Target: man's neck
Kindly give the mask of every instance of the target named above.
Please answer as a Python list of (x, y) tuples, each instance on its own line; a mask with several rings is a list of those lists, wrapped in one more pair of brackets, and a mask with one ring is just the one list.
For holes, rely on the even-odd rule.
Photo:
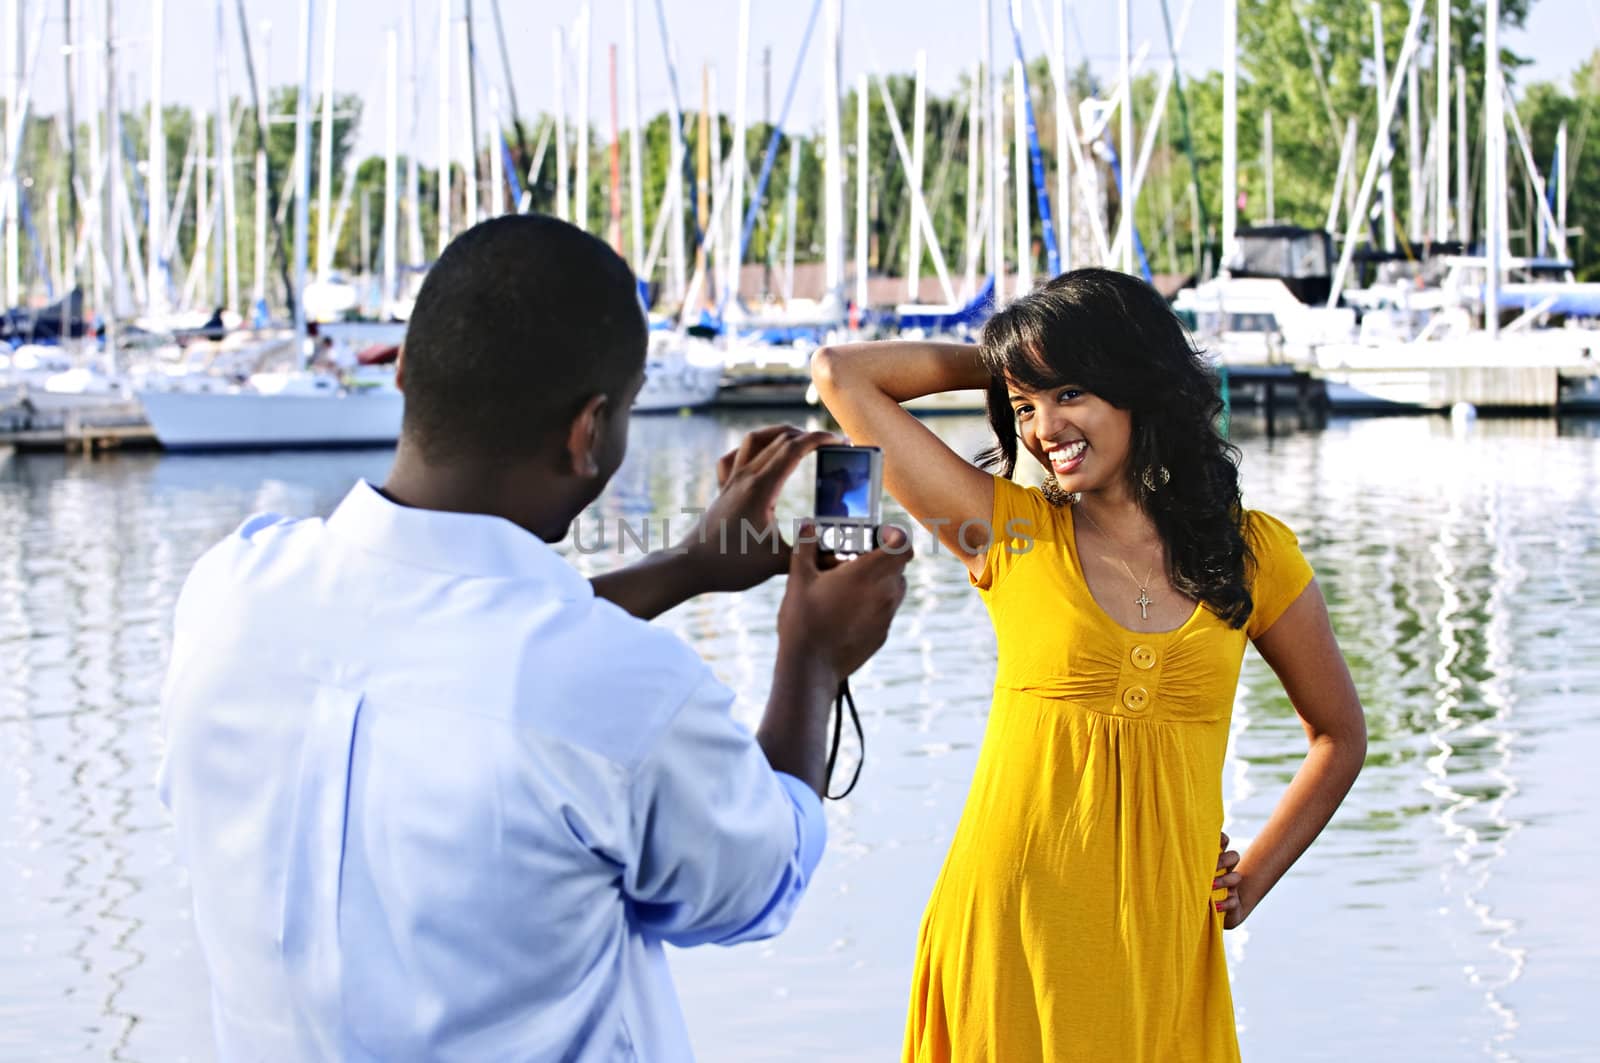
[(531, 462), (492, 466), (478, 459), (443, 463), (429, 462), (402, 440), (393, 469), (379, 490), (390, 500), (402, 506), (435, 511), (486, 515), (506, 519), (549, 543), (563, 538), (576, 514), (571, 501), (572, 485), (560, 484), (530, 468)]

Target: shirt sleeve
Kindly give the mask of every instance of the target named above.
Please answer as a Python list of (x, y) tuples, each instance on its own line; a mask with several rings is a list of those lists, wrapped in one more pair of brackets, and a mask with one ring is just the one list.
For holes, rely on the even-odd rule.
[(1056, 542), (1058, 524), (1054, 507), (1037, 488), (1026, 488), (1002, 476), (994, 476), (994, 508), (990, 525), (991, 537), (983, 571), (979, 576), (970, 578), (973, 585), (983, 592), (993, 591), (1018, 563), (1042, 543)]
[(1314, 577), (1313, 569), (1299, 547), (1296, 535), (1281, 521), (1260, 511), (1250, 511), (1248, 526), (1254, 565), (1251, 587), (1253, 610), (1246, 626), (1246, 633), (1252, 641), (1265, 633), (1308, 586)]
[(776, 935), (787, 925), (821, 858), (827, 835), (820, 797), (802, 781), (772, 769), (752, 736), (731, 717), (732, 692), (709, 677), (697, 686), (636, 771), (630, 793), (630, 831), (635, 855), (624, 871), (624, 891), (631, 900), (634, 921), (656, 937), (679, 946), (756, 940)]

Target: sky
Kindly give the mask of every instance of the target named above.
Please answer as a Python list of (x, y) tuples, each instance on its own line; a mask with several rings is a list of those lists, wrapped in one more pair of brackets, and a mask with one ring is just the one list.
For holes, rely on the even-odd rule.
[[(430, 166), (439, 156), (437, 113), (441, 2), (449, 5), (454, 23), (464, 25), (467, 0), (314, 0), (313, 91), (320, 93), (327, 13), (334, 10), (335, 91), (362, 94), (367, 113), (357, 146), (363, 155), (382, 153), (385, 109), (386, 31), (395, 30), (400, 57), (398, 138), (402, 155), (412, 150)], [(982, 0), (844, 0), (843, 75), (849, 85), (862, 73), (910, 71), (918, 49), (926, 50), (930, 92), (949, 92), (979, 58)], [(624, 64), (624, 0), (500, 0), (517, 103), (524, 116), (554, 109), (553, 37), (560, 26), (571, 43), (583, 9), (592, 14), (589, 111), (603, 138), (609, 119), (607, 46), (617, 44), (619, 69)], [(212, 107), (216, 98), (216, 0), (118, 0), (118, 81), (139, 104), (148, 101), (153, 75), (153, 10), (165, 7), (163, 82), (167, 102)], [(713, 66), (718, 108), (731, 114), (735, 92), (739, 0), (661, 0), (676, 51), (681, 98), (686, 109), (699, 107), (701, 67)], [(1535, 0), (1526, 29), (1505, 33), (1506, 46), (1533, 61), (1521, 80), (1565, 79), (1600, 42), (1600, 0)], [(747, 108), (752, 121), (763, 117), (762, 53), (771, 47), (771, 108), (777, 117), (810, 11), (810, 0), (752, 0)], [(300, 81), (299, 26), (305, 0), (243, 0), (253, 33), (266, 38), (266, 80), (275, 85)], [(1117, 5), (1104, 0), (1068, 0), (1067, 63), (1088, 60), (1107, 82), (1117, 77)], [(35, 85), (35, 113), (53, 113), (64, 105), (62, 0), (4, 0), (22, 4), (29, 26), (42, 3), (46, 9), (46, 26)], [(671, 94), (654, 0), (639, 0), (640, 104), (645, 117), (667, 108)], [(509, 126), (509, 95), (494, 22), (494, 0), (474, 0), (475, 43), (479, 54), (480, 123), (487, 126), (490, 88), (498, 94)], [(1195, 0), (1181, 54), (1186, 74), (1217, 68), (1221, 61), (1221, 0)], [(821, 15), (798, 86), (789, 125), (814, 129), (822, 114)], [(1131, 33), (1134, 43), (1151, 40), (1151, 71), (1166, 52), (1159, 2), (1132, 0)], [(226, 13), (224, 54), (232, 93), (247, 93), (234, 0), (220, 0)], [(1056, 0), (1021, 0), (1023, 47), (1031, 57), (1046, 49), (1035, 11), (1049, 21)], [(995, 47), (1003, 56), (1013, 54), (1005, 0), (993, 0)], [(460, 52), (451, 56), (457, 119), (454, 156), (464, 157)], [(80, 0), (74, 6), (91, 21), (83, 36), (103, 42), (104, 3)], [(570, 49), (565, 96), (569, 116), (576, 112), (578, 55)], [(408, 12), (414, 10), (418, 24), (415, 97), (410, 87)], [(10, 69), (10, 33), (0, 27), (7, 54), (0, 67)], [(1169, 0), (1176, 24), (1186, 0)], [(627, 93), (626, 72), (618, 69), (618, 92)], [(626, 122), (625, 95), (618, 111)]]

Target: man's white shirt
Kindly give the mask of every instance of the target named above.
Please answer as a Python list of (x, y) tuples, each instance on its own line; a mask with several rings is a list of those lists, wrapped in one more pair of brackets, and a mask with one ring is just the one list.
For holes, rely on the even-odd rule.
[(799, 780), (773, 771), (747, 731), (729, 716), (733, 696), (683, 642), (594, 596), (590, 583), (538, 538), (500, 518), (402, 508), (363, 481), (327, 520), (255, 517), (200, 559), (181, 593), (163, 706), (167, 743), (159, 787), (176, 820), (180, 855), (190, 870), (199, 938), (211, 976), (214, 1025), (223, 1060), (678, 1060), (692, 1057), (661, 944), (730, 943), (767, 937), (784, 928), (822, 855), (826, 830), (818, 796)]

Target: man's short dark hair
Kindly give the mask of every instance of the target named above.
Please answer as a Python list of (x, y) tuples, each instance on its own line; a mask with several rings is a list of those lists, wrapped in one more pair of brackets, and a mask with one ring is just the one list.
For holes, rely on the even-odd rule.
[(404, 434), (431, 461), (497, 456), (524, 457), (539, 452), (592, 395), (604, 393), (619, 403), (642, 366), (649, 337), (633, 271), (606, 243), (561, 220), (541, 215), (509, 215), (478, 224), (452, 241), (429, 271), (410, 316), (404, 347)]

